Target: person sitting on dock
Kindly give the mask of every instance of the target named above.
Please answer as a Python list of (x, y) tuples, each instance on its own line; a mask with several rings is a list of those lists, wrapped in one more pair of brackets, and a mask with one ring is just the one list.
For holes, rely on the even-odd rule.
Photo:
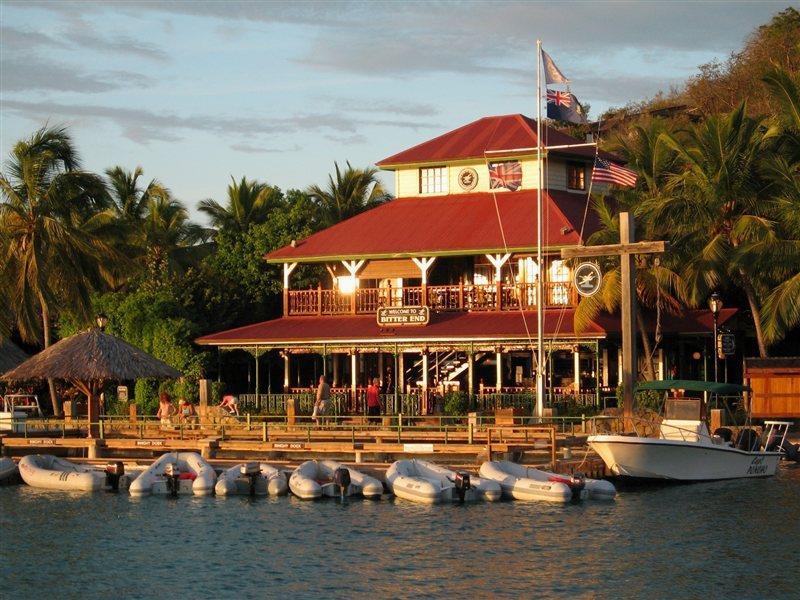
[(238, 401), (236, 397), (232, 394), (227, 394), (223, 396), (220, 407), (226, 410), (229, 414), (239, 416)]
[(161, 392), (159, 399), (159, 407), (156, 415), (160, 420), (162, 426), (167, 426), (171, 425), (171, 418), (176, 412), (175, 406), (172, 403), (169, 394), (165, 392)]
[(380, 399), (380, 384), (378, 378), (374, 378), (369, 386), (368, 386), (366, 394), (367, 412), (370, 421), (375, 422), (380, 422), (376, 417), (380, 416), (381, 412)]
[(316, 397), (312, 414), (312, 419), (316, 425), (319, 425), (321, 421), (321, 417), (325, 415), (330, 401), (330, 387), (326, 380), (325, 376), (321, 375), (319, 379), (319, 384), (316, 393)]
[(180, 404), (180, 418), (181, 422), (185, 424), (192, 423), (196, 422), (197, 418), (197, 414), (195, 410), (194, 406), (187, 398), (183, 398)]

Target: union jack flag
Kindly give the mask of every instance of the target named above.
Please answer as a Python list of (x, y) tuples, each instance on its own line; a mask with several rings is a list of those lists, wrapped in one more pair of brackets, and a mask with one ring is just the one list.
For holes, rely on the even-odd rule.
[(637, 172), (607, 160), (597, 157), (594, 164), (591, 178), (593, 182), (610, 183), (625, 187), (635, 187), (637, 179)]
[(547, 89), (547, 104), (553, 104), (556, 106), (563, 106), (567, 107), (571, 106), (572, 100), (572, 95), (568, 92)]
[(521, 187), (522, 181), (522, 169), (519, 161), (505, 161), (507, 162), (489, 163), (490, 189), (505, 188), (512, 191), (516, 191)]

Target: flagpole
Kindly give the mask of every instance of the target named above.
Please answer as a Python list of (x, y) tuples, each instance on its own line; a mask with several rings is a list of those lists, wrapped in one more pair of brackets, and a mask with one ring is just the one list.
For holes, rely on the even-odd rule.
[(543, 309), (544, 305), (543, 280), (544, 276), (542, 244), (543, 232), (543, 204), (542, 200), (543, 188), (543, 171), (541, 111), (542, 100), (541, 85), (542, 58), (541, 49), (541, 40), (537, 40), (537, 166), (538, 170), (537, 185), (537, 263), (539, 272), (537, 280), (537, 364), (536, 387), (536, 416), (542, 418), (544, 410), (544, 391), (545, 373), (543, 328), (544, 324), (544, 316)]

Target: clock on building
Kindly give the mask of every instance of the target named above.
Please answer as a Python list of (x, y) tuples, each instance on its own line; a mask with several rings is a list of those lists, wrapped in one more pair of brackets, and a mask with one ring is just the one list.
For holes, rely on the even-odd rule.
[(460, 187), (466, 191), (469, 191), (475, 188), (478, 182), (478, 172), (473, 168), (464, 168), (459, 172), (458, 179)]

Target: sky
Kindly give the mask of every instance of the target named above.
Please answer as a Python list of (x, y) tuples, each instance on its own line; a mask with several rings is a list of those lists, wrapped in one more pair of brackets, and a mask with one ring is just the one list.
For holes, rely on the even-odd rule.
[[(598, 116), (607, 108), (647, 98), (696, 74), (698, 66), (740, 49), (749, 32), (792, 2), (555, 2), (248, 2), (36, 1), (0, 0), (0, 151), (4, 162), (14, 144), (45, 124), (69, 126), (87, 170), (101, 172), (113, 166), (143, 167), (146, 178), (158, 178), (203, 221), (194, 208), (205, 197), (223, 202), (231, 176), (254, 178), (287, 189), (325, 183), (335, 161), (362, 167), (483, 116), (521, 112), (536, 116), (535, 44), (537, 37), (571, 82), (571, 91)], [(394, 179), (386, 173), (383, 179), (391, 191)]]

